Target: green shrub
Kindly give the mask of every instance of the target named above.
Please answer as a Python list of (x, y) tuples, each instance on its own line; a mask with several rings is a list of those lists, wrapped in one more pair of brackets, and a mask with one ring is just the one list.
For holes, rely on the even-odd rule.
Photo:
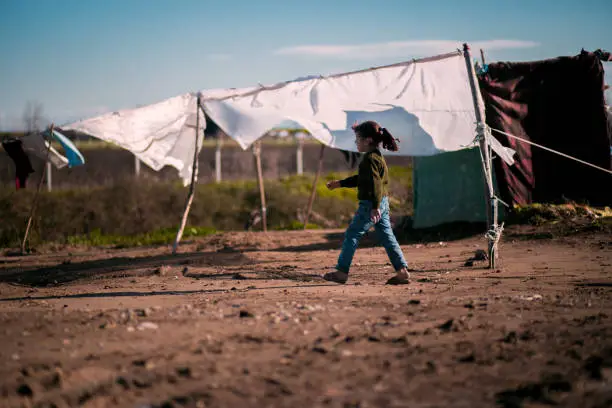
[[(90, 187), (49, 192), (41, 191), (30, 235), (31, 246), (46, 242), (95, 245), (143, 245), (172, 242), (184, 207), (188, 189), (180, 184), (159, 182), (149, 183), (142, 179), (110, 186)], [(201, 184), (197, 185), (188, 223), (193, 226), (195, 235), (224, 230), (243, 230), (252, 211), (260, 208), (260, 194), (255, 180)], [(311, 193), (313, 175), (305, 175), (265, 181), (268, 222), (268, 229), (303, 229), (299, 216), (304, 213)], [(356, 206), (356, 189), (338, 189), (331, 191), (325, 185), (326, 181), (347, 177), (351, 173), (335, 173), (321, 176), (316, 186), (317, 196), (312, 210), (327, 222), (320, 226), (313, 216), (307, 228), (334, 227), (345, 227)], [(14, 190), (0, 191), (0, 247), (15, 247), (20, 245), (34, 196), (34, 189)], [(392, 194), (392, 205), (397, 216), (410, 213), (411, 202), (397, 197), (411, 197), (411, 174), (410, 170), (390, 168), (396, 178)]]

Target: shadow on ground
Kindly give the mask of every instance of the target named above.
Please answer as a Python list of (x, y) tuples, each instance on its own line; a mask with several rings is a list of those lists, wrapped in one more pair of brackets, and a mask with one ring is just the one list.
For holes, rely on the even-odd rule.
[[(409, 222), (398, 226), (395, 230), (395, 234), (400, 244), (406, 245), (419, 243), (424, 244), (443, 241), (452, 241), (459, 240), (486, 233), (486, 225), (478, 223), (466, 223), (460, 222), (441, 225), (436, 227), (420, 229), (413, 229)], [(344, 237), (344, 233), (330, 233), (325, 235), (326, 242), (303, 245), (282, 247), (274, 250), (285, 252), (301, 252), (331, 250), (340, 250)], [(360, 248), (368, 248), (380, 245), (376, 232), (372, 229), (363, 237), (359, 245)]]
[(119, 273), (129, 274), (139, 269), (146, 269), (137, 275), (140, 276), (152, 275), (159, 272), (158, 269), (163, 266), (198, 266), (216, 265), (231, 266), (252, 265), (254, 261), (240, 252), (192, 252), (173, 255), (169, 254), (139, 257), (117, 257), (106, 259), (101, 259), (79, 262), (65, 262), (57, 265), (25, 269), (20, 267), (12, 267), (0, 271), (0, 282), (13, 283), (29, 286), (45, 286), (70, 282), (78, 279), (115, 276)]

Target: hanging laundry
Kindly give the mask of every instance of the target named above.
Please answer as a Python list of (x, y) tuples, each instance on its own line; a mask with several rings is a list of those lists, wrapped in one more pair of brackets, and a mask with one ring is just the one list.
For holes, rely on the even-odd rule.
[(17, 139), (9, 139), (2, 142), (2, 146), (9, 156), (14, 161), (16, 168), (16, 189), (25, 188), (28, 175), (34, 172), (32, 165), (28, 156), (23, 149), (22, 141)]
[(53, 146), (49, 146), (49, 142), (45, 139), (41, 133), (34, 132), (19, 138), (22, 142), (24, 150), (29, 157), (36, 157), (44, 161), (48, 160), (58, 169), (65, 167), (68, 163), (68, 159), (58, 152)]
[[(62, 146), (64, 150), (65, 157), (67, 158), (69, 168), (82, 165), (85, 163), (85, 159), (81, 153), (70, 139), (61, 133), (53, 129), (53, 136)], [(49, 130), (48, 129), (42, 134), (49, 140)]]

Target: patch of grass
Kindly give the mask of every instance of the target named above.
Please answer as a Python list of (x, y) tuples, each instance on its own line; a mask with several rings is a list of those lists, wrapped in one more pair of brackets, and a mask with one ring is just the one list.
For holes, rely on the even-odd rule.
[[(303, 230), (305, 225), (301, 222), (297, 221), (292, 221), (288, 225), (278, 226), (273, 229), (276, 230)], [(312, 223), (308, 223), (306, 229), (309, 230), (321, 229), (322, 228), (318, 225)]]
[(538, 226), (542, 225), (579, 218), (588, 218), (594, 221), (603, 218), (612, 217), (612, 210), (608, 207), (600, 209), (574, 203), (560, 204), (547, 204), (535, 203), (524, 206), (515, 206), (510, 215), (509, 222), (519, 224), (529, 224)]
[[(93, 245), (145, 245), (170, 242), (173, 238), (180, 219), (188, 190), (179, 183), (160, 182), (146, 183), (141, 180), (130, 180), (120, 184), (41, 192), (30, 236), (30, 243), (32, 247), (42, 243), (67, 243)], [(260, 208), (260, 197), (256, 180), (245, 180), (198, 184), (189, 217), (189, 224), (222, 231), (243, 230), (252, 211)], [(311, 191), (314, 175), (305, 175), (265, 181), (268, 221), (268, 229), (303, 229), (301, 222)], [(324, 185), (328, 180), (345, 178), (354, 172), (323, 174), (316, 185), (317, 195), (313, 207), (313, 213), (308, 228), (334, 228), (346, 226), (356, 207), (357, 189), (338, 189), (331, 191)], [(5, 189), (0, 191), (0, 247), (18, 247), (22, 239), (35, 191), (31, 189), (17, 190)], [(405, 186), (409, 184), (409, 171), (395, 170), (398, 175), (396, 190), (392, 190), (392, 204), (396, 216), (410, 212), (411, 202), (400, 197), (409, 197)]]
[[(122, 236), (123, 235), (102, 234), (99, 230), (95, 230), (86, 235), (67, 236), (66, 243), (73, 245), (100, 246), (113, 246), (121, 248), (138, 246), (159, 245), (173, 243), (177, 232), (177, 228), (163, 228), (152, 232), (134, 235)], [(183, 238), (207, 236), (218, 232), (216, 229), (209, 227), (186, 227), (183, 234)]]

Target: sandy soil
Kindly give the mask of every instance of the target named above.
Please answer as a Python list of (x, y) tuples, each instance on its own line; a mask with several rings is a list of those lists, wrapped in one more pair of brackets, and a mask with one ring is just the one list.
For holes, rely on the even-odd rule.
[(343, 232), (339, 231), (231, 233), (186, 243), (178, 256), (170, 256), (168, 247), (123, 250), (66, 248), (27, 257), (0, 256), (0, 406), (187, 407), (536, 407), (554, 405), (565, 407), (612, 407), (612, 237), (608, 234), (582, 234), (556, 239), (514, 239), (510, 230), (503, 241), (500, 268), (489, 271), (482, 260), (465, 267), (465, 262), (486, 244), (480, 236), (449, 242), (402, 245), (414, 271), (409, 286), (391, 287), (383, 285), (392, 272), (383, 249), (366, 240), (358, 252), (348, 285), (327, 284), (318, 277), (334, 265)]

